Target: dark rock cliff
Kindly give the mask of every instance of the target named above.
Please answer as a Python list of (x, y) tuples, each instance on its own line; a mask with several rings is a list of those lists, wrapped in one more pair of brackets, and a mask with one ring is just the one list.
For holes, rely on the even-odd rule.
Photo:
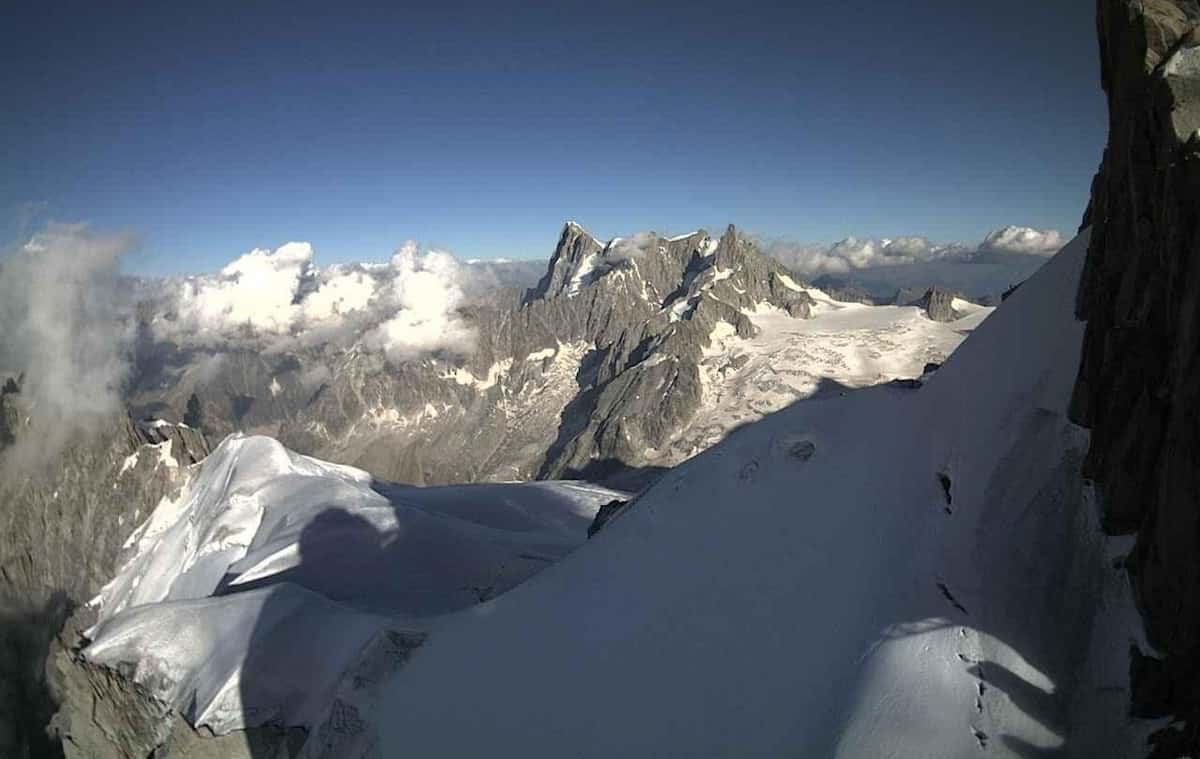
[(1104, 528), (1111, 534), (1135, 534), (1137, 543), (1127, 565), (1154, 652), (1135, 653), (1131, 667), (1137, 716), (1176, 715), (1186, 721), (1185, 729), (1167, 728), (1157, 736), (1156, 757), (1191, 755), (1200, 748), (1200, 381), (1200, 141), (1200, 4), (1194, 0), (1098, 0), (1098, 21), (1103, 81), (1110, 112), (1108, 143), (1083, 224), (1092, 226), (1087, 262), (1078, 294), (1077, 314), (1088, 322), (1072, 409), (1074, 419), (1093, 431), (1084, 474), (1098, 484), (1102, 497)]

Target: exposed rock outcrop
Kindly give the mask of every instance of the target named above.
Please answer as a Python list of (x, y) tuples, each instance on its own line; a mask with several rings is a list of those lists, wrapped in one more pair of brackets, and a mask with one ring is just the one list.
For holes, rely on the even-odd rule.
[(629, 501), (619, 500), (614, 500), (601, 506), (588, 529), (588, 538), (592, 537), (601, 530), (618, 514), (625, 508)]
[[(23, 597), (46, 597), (61, 591), (80, 601), (87, 600), (111, 575), (125, 539), (144, 515), (164, 496), (180, 484), (186, 467), (208, 455), (208, 443), (198, 431), (161, 422), (141, 423), (123, 414), (76, 431), (51, 468), (6, 469), (4, 481), (0, 483), (0, 581), (4, 590), (17, 592)], [(0, 403), (17, 420), (16, 440), (22, 440), (29, 411), (20, 407), (20, 395), (7, 395)]]
[(300, 727), (283, 727), (273, 723), (216, 735), (206, 728), (195, 729), (179, 711), (156, 697), (133, 677), (134, 662), (117, 669), (91, 662), (77, 650), (61, 645), (50, 662), (62, 709), (54, 715), (49, 729), (61, 739), (66, 759), (142, 759), (146, 757), (181, 759), (336, 759), (347, 756), (378, 757), (374, 727), (359, 709), (371, 701), (381, 684), (403, 666), (424, 641), (424, 635), (388, 630), (372, 639), (364, 649), (357, 669), (348, 674), (346, 700), (339, 699), (332, 705), (327, 716), (312, 732)]
[(942, 322), (950, 322), (961, 318), (964, 314), (957, 311), (954, 307), (954, 301), (958, 298), (957, 294), (933, 286), (916, 299), (905, 299), (901, 293), (897, 295), (897, 305), (907, 305), (922, 308), (931, 320)]
[(170, 757), (174, 759), (291, 759), (299, 756), (308, 735), (302, 728), (254, 728), (218, 736), (195, 730), (178, 713), (156, 698), (124, 673), (91, 663), (81, 656), (62, 650), (52, 663), (60, 690), (59, 697), (66, 708), (55, 715), (50, 729), (61, 738), (66, 759), (143, 759), (147, 757)]
[(51, 750), (43, 730), (55, 706), (43, 668), (56, 633), (75, 607), (89, 600), (112, 575), (126, 538), (155, 504), (180, 484), (186, 467), (207, 455), (208, 446), (200, 432), (164, 423), (136, 423), (126, 414), (92, 423), (72, 432), (64, 449), (47, 468), (10, 466), (8, 446), (37, 446), (31, 413), (15, 385), (0, 395), (0, 426), (5, 432), (0, 443), (0, 594), (0, 744), (0, 756), (36, 755)]
[(1135, 693), (1153, 691), (1154, 710), (1172, 713), (1186, 721), (1185, 729), (1166, 728), (1154, 756), (1178, 756), (1200, 752), (1200, 507), (1200, 318), (1200, 106), (1200, 4), (1192, 0), (1099, 0), (1098, 17), (1103, 83), (1109, 106), (1109, 139), (1084, 222), (1092, 225), (1091, 241), (1077, 302), (1077, 314), (1088, 322), (1072, 411), (1074, 419), (1093, 430), (1084, 472), (1101, 486), (1104, 529), (1112, 534), (1136, 534), (1136, 547), (1127, 562), (1151, 643), (1165, 660), (1164, 666), (1151, 666), (1135, 656), (1132, 674), (1169, 673), (1168, 682), (1134, 684)]

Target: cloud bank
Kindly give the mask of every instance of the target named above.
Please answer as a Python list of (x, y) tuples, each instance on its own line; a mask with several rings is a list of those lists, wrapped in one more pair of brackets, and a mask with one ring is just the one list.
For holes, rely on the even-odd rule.
[[(96, 233), (82, 225), (53, 224), (0, 258), (0, 375), (23, 375), (20, 397), (29, 414), (31, 430), (23, 439), (35, 449), (30, 453), (48, 461), (79, 428), (88, 428), (121, 407), (121, 392), (129, 367), (131, 321), (124, 309), (117, 278), (120, 258), (134, 243), (129, 236)], [(9, 455), (10, 460), (21, 457), (20, 444)]]
[(1007, 226), (988, 234), (979, 246), (978, 253), (999, 255), (1016, 254), (1043, 256), (1051, 256), (1064, 246), (1065, 242), (1058, 230), (1041, 230), (1017, 226)]
[(258, 345), (269, 351), (281, 351), (319, 344), (347, 345), (357, 341), (397, 362), (436, 352), (466, 356), (474, 348), (475, 332), (459, 314), (472, 280), (466, 268), (447, 252), (436, 250), (421, 251), (414, 241), (405, 243), (386, 264), (352, 264), (318, 268), (314, 263), (314, 250), (307, 242), (290, 242), (273, 250), (255, 249), (236, 258), (213, 275), (194, 276), (169, 283), (166, 296), (158, 301), (151, 327), (155, 337), (189, 347), (221, 348), (232, 343)]
[(936, 284), (973, 295), (993, 295), (1026, 278), (1065, 243), (1057, 230), (1039, 230), (1027, 227), (1007, 226), (989, 233), (980, 244), (936, 243), (919, 236), (878, 239), (850, 237), (832, 244), (797, 243), (785, 240), (770, 240), (762, 243), (762, 249), (802, 276), (810, 280), (824, 278), (860, 287), (875, 295), (888, 295), (900, 288)]

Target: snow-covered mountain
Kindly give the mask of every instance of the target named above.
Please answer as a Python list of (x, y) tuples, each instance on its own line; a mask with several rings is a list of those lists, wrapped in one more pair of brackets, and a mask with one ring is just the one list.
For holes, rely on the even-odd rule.
[[(742, 423), (834, 383), (853, 387), (922, 375), (925, 364), (940, 362), (987, 311), (963, 302), (962, 312), (923, 303), (911, 308), (866, 309), (838, 303), (797, 281), (731, 226), (719, 239), (701, 231), (668, 239), (646, 234), (600, 242), (575, 222), (568, 222), (540, 282), (520, 296), (499, 296), (460, 308), (461, 328), (475, 336), (471, 355), (429, 354), (396, 363), (360, 342), (265, 350), (248, 341), (199, 346), (154, 339), (161, 317), (149, 308), (135, 384), (134, 405), (143, 414), (180, 418), (192, 393), (200, 400), (206, 429), (216, 438), (237, 430), (273, 435), (294, 450), (366, 469), (379, 477), (419, 484), (581, 476), (638, 485), (720, 437), (731, 422)], [(715, 407), (748, 395), (746, 408), (730, 421)], [(776, 352), (777, 361), (745, 361)], [(927, 324), (921, 310), (947, 324)], [(845, 309), (858, 310), (846, 323)]]
[[(127, 673), (154, 702), (218, 733), (280, 721), (311, 736), (293, 756), (475, 755), (522, 751), (536, 756), (687, 755), (724, 756), (1027, 756), (1029, 751), (1131, 746), (1143, 736), (1124, 722), (1126, 644), (1141, 628), (1112, 558), (1128, 546), (1104, 543), (1087, 487), (1078, 472), (1088, 435), (1065, 418), (1083, 329), (1062, 294), (1076, 287), (1087, 237), (1072, 243), (993, 315), (919, 388), (887, 386), (841, 391), (789, 406), (747, 426), (672, 471), (614, 515), (590, 542), (573, 552), (589, 515), (621, 494), (549, 484), (425, 490), (372, 486), (366, 473), (297, 456), (265, 438), (229, 438), (208, 461), (179, 500), (161, 507), (135, 537), (134, 555), (100, 597), (100, 621), (84, 654), (90, 665)], [(872, 310), (813, 298), (809, 308), (856, 329)], [(783, 330), (813, 323), (775, 314)], [(508, 593), (472, 596), (482, 586)], [(349, 540), (352, 551), (325, 550)]]
[[(89, 633), (88, 661), (115, 667), (124, 665), (151, 698), (176, 708), (190, 723), (219, 733), (277, 723), (313, 727), (329, 720), (335, 699), (348, 709), (373, 695), (354, 680), (365, 675), (375, 682), (385, 673), (370, 668), (397, 664), (379, 651), (403, 638), (412, 649), (424, 641), (430, 618), (473, 606), (508, 590), (580, 546), (599, 507), (629, 497), (619, 492), (575, 482), (485, 484), (424, 488), (374, 481), (366, 472), (293, 454), (271, 438), (232, 436), (226, 439), (201, 466), (177, 498), (163, 502), (128, 540), (129, 554), (120, 572), (97, 597), (98, 623)], [(110, 752), (114, 747), (90, 742), (82, 729), (72, 739), (80, 751)], [(147, 740), (147, 753), (168, 734), (170, 722), (163, 722)], [(344, 756), (346, 743), (325, 755)]]
[[(69, 678), (50, 689), (41, 666), (65, 617), (113, 577), (123, 540), (163, 497), (175, 493), (193, 463), (209, 450), (201, 427), (213, 441), (233, 428), (272, 433), (294, 449), (356, 464), (409, 483), (502, 481), (587, 475), (636, 491), (668, 468), (723, 438), (730, 430), (802, 398), (900, 378), (911, 387), (990, 311), (964, 304), (953, 322), (934, 322), (922, 306), (873, 308), (836, 301), (792, 278), (731, 228), (720, 240), (701, 232), (670, 239), (643, 236), (600, 243), (575, 224), (568, 224), (541, 282), (521, 295), (497, 290), (456, 314), (458, 326), (469, 322), (478, 341), (470, 358), (447, 353), (394, 363), (370, 346), (327, 339), (257, 344), (253, 336), (210, 344), (167, 341), (157, 330), (161, 303), (143, 298), (155, 288), (131, 282), (131, 297), (141, 297), (131, 417), (120, 411), (77, 427), (64, 420), (50, 431), (30, 425), (33, 400), (9, 377), (0, 396), (0, 449), (16, 442), (28, 467), (0, 481), (0, 516), (7, 526), (0, 541), (0, 635), (19, 654), (0, 660), (0, 673), (14, 686), (0, 691), (0, 704), (36, 701), (35, 715), (20, 717), (15, 745), (40, 732), (52, 709), (51, 691), (85, 683)], [(271, 309), (291, 308), (251, 276), (269, 252), (256, 251), (236, 266), (253, 299), (270, 297)], [(322, 272), (326, 284), (366, 281), (371, 271), (350, 267)], [(0, 719), (0, 754), (6, 750), (9, 720)], [(227, 301), (230, 280), (209, 283)], [(161, 421), (192, 419), (196, 428)]]
[[(721, 238), (599, 242), (569, 224), (548, 274), (484, 335), (478, 358), (406, 374), (509, 399), (524, 385), (506, 381), (549, 337), (590, 337), (575, 373), (587, 378), (556, 415), (566, 422), (544, 460), (569, 471), (605, 444), (618, 453), (678, 463), (634, 497), (593, 485), (501, 484), (423, 489), (382, 483), (364, 471), (296, 455), (267, 437), (230, 436), (201, 467), (166, 464), (163, 441), (111, 448), (94, 457), (102, 490), (131, 473), (187, 479), (131, 538), (120, 569), (89, 611), (99, 616), (85, 647), (55, 656), (61, 711), (53, 724), (69, 756), (307, 757), (334, 756), (655, 756), (1184, 757), (1197, 753), (1197, 588), (1196, 367), (1200, 283), (1194, 263), (1200, 6), (1191, 0), (1102, 0), (1098, 28), (1113, 130), (1081, 234), (989, 316), (945, 293), (928, 292), (924, 305), (952, 321), (839, 301), (738, 256), (735, 230)], [(65, 557), (34, 557), (28, 540), (63, 512), (46, 489), (35, 492), (43, 512), (15, 513), (28, 565), (88, 574)], [(917, 381), (871, 384), (973, 329), (950, 358)], [(99, 490), (83, 466), (70, 470), (84, 502)], [(79, 533), (53, 544), (77, 551)]]

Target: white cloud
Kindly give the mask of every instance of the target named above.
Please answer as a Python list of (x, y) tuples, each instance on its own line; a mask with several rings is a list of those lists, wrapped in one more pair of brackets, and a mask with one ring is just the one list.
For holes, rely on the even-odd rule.
[(605, 253), (605, 260), (612, 265), (631, 259), (639, 258), (653, 250), (657, 243), (657, 237), (652, 231), (643, 231), (634, 234), (630, 237), (614, 238)]
[(1031, 255), (1051, 256), (1065, 245), (1058, 230), (1038, 230), (1033, 228), (1017, 226), (1007, 226), (989, 233), (979, 247), (980, 252), (997, 253), (1015, 253)]
[(420, 255), (416, 243), (409, 241), (395, 253), (391, 262), (392, 277), (387, 295), (397, 309), (392, 316), (366, 335), (365, 342), (369, 347), (380, 349), (393, 361), (403, 361), (431, 352), (442, 351), (464, 355), (474, 350), (476, 331), (462, 320), (456, 311), (465, 299), (461, 285), (462, 269), (451, 254), (434, 250)]
[(300, 304), (302, 316), (306, 322), (317, 322), (343, 316), (353, 312), (365, 310), (376, 293), (378, 286), (377, 280), (367, 272), (358, 270), (344, 272), (332, 271), (326, 274), (314, 290), (305, 297)]
[(175, 313), (171, 323), (158, 325), (170, 331), (172, 337), (190, 337), (203, 341), (205, 337), (218, 338), (244, 328), (260, 333), (285, 333), (293, 327), (300, 312), (296, 299), (303, 278), (311, 273), (313, 252), (309, 243), (293, 242), (284, 245), (274, 251), (255, 249), (239, 257), (221, 269), (217, 275), (189, 278), (180, 285), (174, 305)]
[(450, 253), (440, 251), (421, 252), (415, 242), (404, 243), (388, 263), (338, 265), (322, 269), (315, 266), (313, 248), (306, 242), (292, 242), (273, 250), (255, 249), (235, 259), (217, 273), (180, 280), (152, 324), (157, 337), (185, 345), (221, 348), (231, 343), (252, 344), (270, 352), (328, 343), (349, 344), (361, 338), (366, 347), (384, 352), (392, 360), (401, 361), (438, 351), (467, 355), (474, 347), (475, 333), (456, 312), (464, 302), (465, 270)]
[[(21, 394), (29, 403), (33, 428), (24, 439), (35, 456), (51, 462), (57, 449), (78, 429), (91, 427), (106, 415), (119, 411), (121, 386), (126, 377), (132, 335), (130, 318), (121, 309), (117, 276), (120, 257), (133, 245), (129, 236), (96, 234), (83, 225), (52, 224), (0, 260), (0, 371), (25, 374)], [(20, 459), (19, 451), (9, 453), (10, 462)]]

